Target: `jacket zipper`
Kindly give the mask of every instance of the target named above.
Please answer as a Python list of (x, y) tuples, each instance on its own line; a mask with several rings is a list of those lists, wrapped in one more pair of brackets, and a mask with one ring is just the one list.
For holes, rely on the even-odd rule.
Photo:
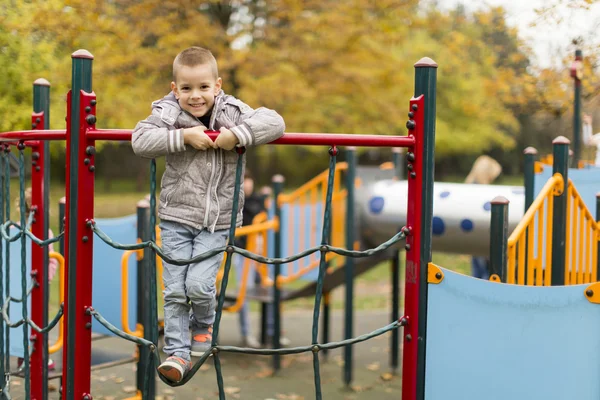
[[(210, 150), (212, 154), (211, 174), (210, 176), (206, 199), (205, 214), (203, 224), (204, 227), (207, 227), (212, 234), (216, 225), (216, 221), (218, 220), (219, 208), (218, 198), (217, 200), (217, 217), (215, 218), (215, 222), (209, 229), (208, 226), (208, 221), (210, 213), (210, 208), (212, 192), (213, 184), (213, 179), (216, 168), (215, 162), (216, 150)], [(213, 107), (213, 111), (209, 125), (208, 129), (214, 129), (214, 122), (216, 119), (216, 114), (220, 106), (221, 98), (217, 97), (217, 98)]]
[(217, 214), (214, 222), (211, 228), (211, 231), (213, 234), (220, 215), (220, 204), (218, 196), (216, 192), (217, 192), (218, 183), (220, 182), (221, 177), (224, 167), (223, 154), (223, 150), (219, 148), (218, 152), (220, 163), (219, 174), (216, 181), (215, 190), (215, 195), (217, 206)]
[(206, 200), (205, 213), (203, 224), (204, 227), (208, 227), (208, 221), (210, 212), (210, 208), (212, 193), (213, 182), (213, 178), (215, 170), (215, 150), (211, 149), (212, 162), (211, 163), (211, 170), (208, 189), (207, 190)]

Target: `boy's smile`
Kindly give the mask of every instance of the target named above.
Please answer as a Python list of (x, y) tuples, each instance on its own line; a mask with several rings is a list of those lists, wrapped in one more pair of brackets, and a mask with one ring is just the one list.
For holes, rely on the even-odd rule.
[(177, 71), (176, 82), (171, 82), (171, 87), (181, 107), (194, 116), (199, 118), (210, 112), (214, 104), (215, 97), (220, 91), (222, 82), (221, 78), (216, 78), (213, 70), (209, 64), (201, 64), (192, 67), (186, 66), (180, 66)]

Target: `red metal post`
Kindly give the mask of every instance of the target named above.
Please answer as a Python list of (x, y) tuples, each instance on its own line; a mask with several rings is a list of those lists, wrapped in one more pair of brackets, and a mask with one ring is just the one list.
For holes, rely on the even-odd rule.
[(87, 130), (95, 127), (95, 113), (96, 97), (91, 88), (91, 61), (94, 57), (84, 49), (73, 53), (73, 82), (72, 89), (68, 96), (67, 141), (67, 199), (65, 232), (66, 236), (65, 244), (67, 284), (65, 290), (65, 334), (63, 356), (62, 398), (66, 400), (92, 400), (90, 391), (91, 339), (92, 318), (90, 312), (92, 305), (92, 282), (93, 232), (88, 224), (93, 218), (95, 141), (87, 136)]
[(410, 136), (414, 137), (415, 145), (408, 148), (407, 157), (408, 183), (408, 194), (407, 227), (409, 231), (406, 241), (405, 309), (404, 314), (408, 320), (408, 325), (404, 327), (404, 337), (402, 379), (402, 399), (416, 400), (417, 368), (418, 342), (419, 335), (418, 328), (420, 287), (419, 283), (420, 269), (427, 267), (420, 264), (420, 251), (422, 238), (421, 225), (423, 206), (423, 187), (424, 183), (423, 172), (424, 106), (424, 95), (411, 99), (409, 112), (412, 117), (408, 124)]
[[(44, 203), (44, 173), (44, 160), (46, 156), (43, 145), (31, 146), (32, 152), (32, 204), (33, 220), (31, 228), (33, 234), (40, 239), (45, 239), (48, 233), (44, 231), (45, 222)], [(47, 281), (44, 280), (44, 268), (48, 268), (44, 264), (44, 249), (32, 241), (31, 254), (31, 276), (36, 282), (31, 294), (31, 320), (40, 327), (44, 327), (44, 305), (45, 293), (48, 288)], [(32, 329), (30, 339), (33, 349), (30, 362), (31, 394), (32, 400), (38, 400), (43, 399), (43, 388), (46, 383), (43, 378), (44, 359), (42, 345), (47, 339), (47, 334), (41, 334)], [(36, 126), (36, 130), (44, 130), (44, 112), (34, 113), (32, 115), (32, 125)]]
[[(70, 232), (69, 225), (69, 208), (65, 206), (64, 241), (64, 250), (63, 254), (64, 260), (64, 278), (65, 282), (63, 287), (64, 293), (63, 313), (62, 324), (63, 324), (62, 369), (63, 374), (61, 380), (62, 388), (66, 388), (66, 381), (67, 355), (69, 348), (69, 340), (71, 335), (68, 329), (67, 317), (69, 308), (69, 274), (70, 270), (69, 249), (69, 236)], [(66, 163), (65, 167), (66, 172), (65, 179), (65, 198), (70, 200), (71, 196), (70, 182), (71, 160), (71, 115), (72, 91), (70, 90), (67, 94), (66, 141)]]
[[(91, 330), (92, 318), (89, 312), (92, 306), (92, 288), (93, 232), (87, 222), (93, 220), (94, 180), (94, 149), (95, 141), (87, 139), (86, 132), (88, 128), (94, 128), (95, 122), (95, 115), (91, 112), (95, 109), (96, 95), (80, 91), (79, 96), (79, 123), (78, 132), (72, 132), (79, 136), (79, 144), (76, 159), (76, 165), (68, 165), (68, 168), (77, 168), (77, 184), (74, 196), (67, 189), (67, 199), (77, 199), (76, 215), (71, 215), (69, 205), (66, 209), (66, 234), (70, 235), (71, 229), (75, 230), (77, 241), (77, 250), (74, 264), (77, 268), (75, 286), (67, 285), (68, 291), (64, 299), (75, 299), (74, 304), (67, 304), (65, 300), (65, 306), (70, 307), (74, 306), (76, 310), (75, 314), (74, 329), (67, 332), (74, 337), (65, 337), (65, 348), (69, 348), (64, 353), (64, 358), (68, 358), (69, 352), (73, 352), (71, 362), (73, 369), (69, 375), (63, 371), (63, 388), (65, 387), (67, 376), (71, 376), (75, 386), (72, 391), (77, 399), (86, 398), (91, 399), (90, 388), (91, 342)], [(65, 254), (72, 254), (69, 250), (71, 240), (65, 240)], [(67, 149), (70, 148), (72, 137), (67, 136)], [(69, 150), (66, 159), (71, 159)], [(62, 365), (68, 366), (69, 360)], [(69, 292), (76, 290), (75, 295)], [(74, 266), (69, 262), (69, 267)]]

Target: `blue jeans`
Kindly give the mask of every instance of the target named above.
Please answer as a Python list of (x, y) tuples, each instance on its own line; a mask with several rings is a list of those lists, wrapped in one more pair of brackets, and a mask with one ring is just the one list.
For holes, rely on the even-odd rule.
[[(166, 354), (180, 357), (190, 361), (191, 338), (189, 329), (191, 324), (192, 329), (213, 324), (215, 318), (216, 296), (216, 277), (223, 257), (222, 253), (199, 262), (180, 266), (164, 262), (163, 275), (164, 289), (164, 330), (165, 346), (163, 350)], [(225, 246), (228, 236), (228, 230), (222, 230), (211, 233), (205, 229), (201, 230), (182, 224), (169, 221), (160, 221), (162, 248), (165, 255), (173, 259), (186, 260), (199, 255), (209, 250)], [(190, 307), (193, 313), (190, 317)]]
[(489, 280), (490, 276), (489, 268), (488, 263), (488, 259), (485, 257), (472, 257), (471, 265), (472, 275), (473, 277), (482, 279)]

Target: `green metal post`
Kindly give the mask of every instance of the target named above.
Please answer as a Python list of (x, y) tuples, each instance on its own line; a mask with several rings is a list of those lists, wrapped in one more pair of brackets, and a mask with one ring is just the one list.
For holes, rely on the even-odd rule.
[[(10, 146), (7, 145), (4, 150), (4, 197), (5, 201), (4, 217), (6, 221), (10, 220), (11, 211), (10, 202), (11, 195), (10, 192)], [(5, 242), (5, 279), (4, 283), (8, 293), (10, 286), (10, 280), (11, 276), (10, 271), (10, 243)], [(5, 347), (6, 351), (5, 354), (8, 354), (10, 347), (10, 328), (5, 329)], [(10, 373), (10, 357), (5, 357), (5, 360), (0, 360), (0, 362), (5, 362), (5, 367), (4, 371), (6, 375)], [(10, 316), (10, 308), (6, 311), (9, 318)], [(6, 382), (6, 388), (10, 388), (10, 383)]]
[[(391, 320), (396, 322), (400, 317), (400, 277), (401, 263), (400, 252), (396, 251), (391, 261), (392, 301)], [(394, 372), (398, 369), (399, 364), (400, 334), (399, 330), (393, 330), (392, 333), (390, 343), (390, 361), (391, 367)], [(402, 180), (405, 172), (402, 154), (404, 152), (402, 148), (392, 148), (395, 176), (396, 180)]]
[[(58, 222), (59, 232), (63, 232), (65, 228), (66, 203), (66, 198), (62, 196), (59, 201)], [(64, 234), (59, 241), (59, 251), (61, 255), (65, 256), (65, 247)]]
[[(331, 292), (324, 292), (323, 295), (323, 303), (322, 324), (323, 328), (321, 333), (322, 335), (322, 343), (329, 343), (330, 323), (330, 298)], [(329, 353), (328, 349), (323, 349), (322, 352), (324, 358), (327, 359)]]
[[(527, 147), (524, 151), (524, 180), (525, 196), (524, 213), (526, 213), (529, 208), (534, 200), (535, 167), (535, 159), (537, 154), (537, 150), (532, 147)], [(529, 247), (529, 239), (530, 238), (526, 237), (525, 242), (525, 248), (527, 252)], [(529, 260), (525, 259), (525, 274), (527, 275), (528, 264), (527, 264)]]
[[(49, 220), (50, 158), (49, 142), (45, 140), (33, 148), (32, 160), (35, 171), (32, 171), (33, 202), (38, 208), (36, 215), (37, 222), (31, 227), (35, 234), (44, 240), (48, 238)], [(41, 252), (41, 265), (32, 266), (32, 270), (42, 271), (40, 284), (32, 292), (32, 318), (42, 326), (47, 326), (48, 322), (49, 286), (48, 274), (49, 250), (47, 246), (40, 248), (35, 245), (32, 249), (32, 261), (38, 261)], [(48, 335), (35, 332), (32, 328), (31, 335), (34, 348), (31, 358), (32, 362), (31, 366), (32, 386), (32, 398), (48, 399), (48, 392), (46, 383), (48, 379), (48, 351)], [(32, 123), (32, 129), (49, 129), (50, 111), (50, 84), (46, 79), (40, 78), (33, 83), (33, 110), (35, 119)], [(37, 319), (41, 316), (41, 320)]]
[[(600, 281), (600, 246), (598, 245), (598, 241), (597, 241), (592, 245), (596, 247), (596, 251), (597, 255), (596, 265), (592, 267), (594, 267), (596, 271), (596, 280), (594, 281)], [(600, 222), (600, 192), (596, 194), (596, 212), (595, 217), (597, 222)]]
[[(137, 322), (143, 326), (144, 338), (152, 342), (151, 331), (159, 328), (151, 325), (150, 302), (155, 301), (148, 284), (151, 272), (150, 265), (150, 260), (152, 256), (152, 250), (147, 247), (143, 250), (143, 258), (137, 261)], [(154, 363), (154, 358), (150, 357), (150, 349), (146, 346), (142, 345), (138, 345), (137, 378), (137, 387), (142, 395), (142, 400), (153, 400), (155, 397), (155, 379), (154, 368), (147, 369), (149, 362)], [(143, 243), (152, 239), (150, 232), (149, 209), (151, 204), (146, 200), (140, 200), (137, 205), (137, 235)], [(147, 371), (153, 372), (147, 375)], [(145, 382), (148, 386), (143, 386)]]
[(566, 232), (567, 206), (568, 171), (569, 147), (570, 141), (562, 136), (558, 136), (553, 142), (553, 174), (560, 173), (564, 180), (564, 189), (561, 195), (555, 196), (553, 210), (552, 247), (552, 272), (551, 283), (553, 286), (564, 285), (565, 279)]
[[(273, 311), (274, 324), (272, 342), (272, 347), (276, 349), (280, 347), (281, 323), (281, 292), (278, 283), (278, 279), (281, 272), (281, 265), (277, 263), (274, 267), (274, 283), (273, 288), (274, 292)], [(282, 175), (275, 175), (272, 180), (273, 190), (273, 195), (275, 210), (275, 216), (279, 223), (279, 228), (274, 235), (274, 257), (279, 259), (282, 255), (281, 246), (282, 246), (281, 233), (282, 227), (281, 214), (281, 208), (278, 201), (279, 195), (282, 193), (285, 180)], [(280, 368), (280, 354), (273, 354), (273, 368), (276, 373)]]
[(504, 196), (498, 196), (491, 201), (491, 214), (490, 237), (490, 275), (497, 274), (500, 278), (501, 282), (506, 282), (508, 239), (508, 212), (509, 202)]
[[(146, 287), (150, 301), (147, 306), (146, 312), (147, 324), (149, 328), (144, 330), (144, 334), (147, 339), (154, 344), (156, 350), (158, 346), (159, 333), (158, 330), (158, 320), (157, 297), (158, 293), (157, 272), (157, 261), (156, 252), (152, 249), (147, 248), (144, 253), (144, 257), (147, 261), (149, 272), (146, 276), (147, 280)], [(156, 227), (157, 223), (156, 219), (157, 215), (156, 211), (157, 173), (156, 159), (152, 159), (150, 165), (150, 189), (148, 234), (153, 242), (156, 243), (157, 237)], [(156, 365), (154, 357), (149, 357), (147, 366), (152, 367), (147, 369), (147, 374), (155, 374)], [(150, 394), (155, 393), (154, 384), (150, 389)], [(151, 382), (155, 382), (155, 376), (149, 378)], [(154, 396), (148, 397), (154, 400)]]
[[(5, 360), (9, 361), (10, 357), (5, 357), (5, 327), (8, 332), (9, 327), (5, 325), (4, 318), (0, 323), (0, 399), (5, 400), (6, 398), (4, 391), (6, 382), (5, 375)], [(4, 174), (4, 159), (5, 155), (4, 150), (4, 145), (0, 145), (0, 220), (0, 224), (4, 224), (5, 220), (4, 203), (5, 198), (5, 193), (4, 189), (5, 185), (5, 180), (10, 178)], [(4, 278), (4, 251), (3, 247), (4, 239), (0, 236), (0, 307), (3, 307), (5, 298), (4, 289), (5, 285)], [(6, 353), (8, 354), (9, 350), (6, 346)], [(9, 292), (9, 288), (7, 286), (7, 293)]]
[(573, 160), (571, 164), (572, 167), (577, 168), (581, 155), (581, 147), (580, 142), (581, 130), (581, 84), (583, 64), (582, 61), (583, 59), (582, 50), (577, 49), (575, 52), (575, 61), (573, 65), (572, 76), (574, 79), (574, 104), (573, 127), (574, 131), (573, 138), (573, 147), (574, 153)]
[[(346, 176), (346, 187), (347, 191), (346, 208), (346, 249), (354, 249), (355, 233), (355, 209), (354, 211), (355, 195), (356, 163), (356, 149), (352, 147), (348, 147), (346, 154), (346, 158), (348, 165)], [(346, 257), (344, 269), (345, 279), (345, 306), (344, 329), (344, 339), (347, 340), (353, 338), (353, 324), (354, 310), (353, 306), (354, 296), (354, 269), (355, 265), (353, 257)], [(352, 380), (353, 354), (353, 348), (350, 344), (344, 347), (344, 382), (348, 387)]]
[(535, 160), (538, 153), (534, 147), (527, 147), (524, 151), (524, 177), (525, 199), (525, 207), (524, 212), (527, 212), (534, 200), (535, 167)]
[(415, 64), (415, 83), (414, 98), (424, 94), (425, 107), (424, 114), (424, 133), (423, 154), (421, 178), (423, 182), (422, 191), (422, 212), (420, 220), (420, 231), (421, 237), (419, 249), (420, 265), (418, 278), (419, 284), (419, 300), (417, 324), (418, 324), (417, 351), (417, 378), (416, 399), (425, 400), (425, 366), (427, 319), (427, 298), (428, 294), (427, 275), (427, 267), (432, 258), (432, 227), (433, 199), (435, 137), (436, 113), (436, 101), (437, 65), (432, 59), (425, 57)]

